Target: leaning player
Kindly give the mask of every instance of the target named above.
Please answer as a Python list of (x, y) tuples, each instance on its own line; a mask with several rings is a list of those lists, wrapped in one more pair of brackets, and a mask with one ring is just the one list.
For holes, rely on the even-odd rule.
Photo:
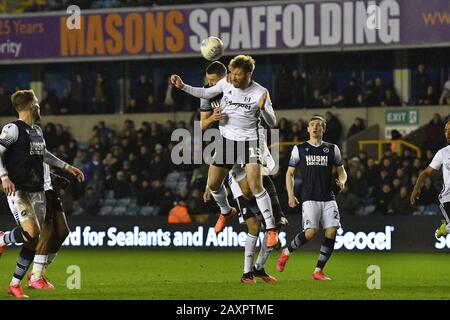
[[(260, 138), (258, 132), (261, 115), (269, 126), (273, 126), (277, 123), (267, 90), (252, 80), (255, 62), (250, 56), (239, 55), (232, 59), (229, 65), (231, 83), (227, 83), (226, 79), (221, 79), (215, 86), (208, 88), (195, 88), (184, 84), (178, 75), (171, 75), (171, 82), (178, 88), (198, 98), (211, 99), (222, 93), (223, 97), (220, 101), (220, 108), (226, 114), (225, 118), (220, 120), (219, 127), (223, 139), (224, 153), (217, 149), (213, 162), (210, 166), (208, 174), (208, 187), (211, 191), (213, 197), (222, 211), (215, 228), (216, 233), (222, 231), (228, 220), (237, 214), (236, 209), (231, 207), (227, 199), (227, 193), (223, 183), (230, 169), (236, 163), (245, 165), (245, 169), (250, 189), (257, 202), (258, 206), (266, 221), (268, 230), (267, 245), (273, 248), (278, 242), (278, 238), (269, 195), (262, 184)], [(232, 161), (228, 164), (228, 157), (232, 152)], [(242, 149), (243, 153), (235, 152)]]
[(4, 126), (0, 138), (0, 175), (4, 192), (7, 196), (9, 206), (18, 226), (10, 232), (0, 234), (0, 252), (4, 251), (5, 245), (12, 243), (23, 243), (17, 262), (14, 274), (8, 289), (8, 293), (18, 298), (27, 298), (22, 289), (20, 284), (34, 258), (39, 238), (40, 231), (39, 220), (43, 221), (45, 216), (44, 195), (44, 183), (43, 162), (64, 169), (76, 177), (80, 181), (84, 181), (84, 175), (80, 170), (65, 163), (46, 150), (44, 137), (41, 128), (35, 123), (41, 119), (39, 102), (32, 90), (19, 90), (11, 96), (12, 103), (19, 115), (19, 119)]
[(450, 120), (448, 120), (445, 125), (444, 132), (447, 142), (447, 146), (441, 149), (436, 153), (428, 167), (423, 171), (420, 174), (417, 180), (410, 197), (410, 202), (414, 205), (420, 194), (420, 190), (426, 178), (435, 171), (439, 171), (442, 166), (443, 182), (443, 188), (438, 198), (440, 202), (440, 208), (445, 220), (442, 221), (442, 225), (436, 230), (436, 237), (439, 238), (448, 234), (450, 230), (450, 222), (448, 216), (450, 213)]
[[(259, 136), (262, 142), (261, 145), (264, 165), (263, 168), (263, 186), (268, 191), (271, 201), (276, 225), (286, 226), (288, 223), (281, 208), (276, 190), (270, 175), (274, 174), (275, 162), (268, 149), (262, 125), (259, 130)], [(210, 99), (201, 99), (200, 112), (200, 124), (202, 130), (206, 130), (216, 126), (220, 120), (224, 119), (225, 116), (220, 107), (220, 102), (223, 95), (222, 93)], [(239, 187), (243, 195), (241, 201), (244, 207), (249, 206), (244, 203), (247, 199), (251, 201), (250, 205), (258, 207), (255, 200), (249, 188), (246, 178), (246, 174), (241, 165), (234, 165), (230, 173), (239, 184)], [(206, 78), (209, 84), (205, 87), (210, 87), (216, 85), (222, 79), (226, 77), (227, 73), (225, 65), (218, 61), (213, 61), (206, 69)]]
[(58, 191), (67, 187), (71, 183), (67, 179), (51, 172), (50, 167), (44, 162), (44, 184), (46, 211), (44, 222), (41, 225), (41, 231), (33, 266), (32, 271), (29, 275), (28, 287), (31, 289), (54, 289), (54, 287), (49, 281), (45, 275), (45, 271), (55, 258), (64, 241), (70, 232), (61, 200), (59, 196)]
[(282, 272), (292, 252), (314, 238), (317, 233), (320, 223), (325, 231), (325, 239), (321, 246), (318, 262), (312, 276), (313, 280), (332, 280), (324, 274), (323, 270), (333, 251), (337, 231), (340, 227), (340, 219), (337, 205), (333, 191), (333, 177), (332, 172), (334, 164), (337, 168), (338, 178), (335, 182), (341, 190), (344, 188), (347, 178), (338, 146), (323, 141), (323, 135), (326, 129), (326, 120), (319, 116), (314, 116), (309, 121), (307, 130), (311, 138), (306, 142), (293, 147), (286, 176), (286, 186), (288, 193), (290, 207), (295, 208), (299, 203), (294, 194), (294, 177), (295, 169), (299, 167), (304, 187), (302, 193), (302, 209), (303, 231), (297, 234), (287, 248), (283, 248), (276, 265), (277, 271)]

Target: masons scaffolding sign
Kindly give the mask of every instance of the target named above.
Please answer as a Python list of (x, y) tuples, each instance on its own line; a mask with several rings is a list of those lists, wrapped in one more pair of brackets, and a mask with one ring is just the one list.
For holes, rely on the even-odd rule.
[[(212, 4), (145, 8), (119, 9), (104, 11), (81, 11), (74, 29), (69, 15), (64, 12), (15, 15), (1, 15), (0, 20), (0, 63), (14, 63), (55, 61), (140, 59), (157, 58), (198, 57), (200, 41), (210, 35), (219, 36), (224, 42), (226, 54), (231, 55), (244, 51), (250, 54), (330, 50), (344, 50), (442, 46), (450, 44), (450, 14), (447, 1), (435, 0), (380, 0), (374, 1), (320, 0), (316, 1), (299, 0), (289, 1)], [(376, 11), (370, 10), (375, 5)]]

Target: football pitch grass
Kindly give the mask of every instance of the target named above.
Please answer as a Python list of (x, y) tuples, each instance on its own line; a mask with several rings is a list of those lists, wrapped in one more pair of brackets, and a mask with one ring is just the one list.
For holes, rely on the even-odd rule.
[[(267, 284), (257, 279), (257, 284), (243, 284), (239, 282), (242, 273), (243, 255), (242, 250), (230, 251), (203, 251), (195, 250), (173, 251), (141, 250), (91, 250), (63, 249), (48, 271), (48, 276), (57, 289), (53, 291), (31, 290), (25, 288), (25, 293), (30, 295), (32, 299), (94, 299), (111, 300), (115, 299), (182, 300), (207, 300), (211, 299), (224, 300), (241, 300), (344, 299), (450, 299), (450, 291), (448, 287), (450, 280), (449, 266), (450, 256), (446, 253), (431, 253), (427, 254), (413, 253), (397, 253), (335, 252), (332, 257), (325, 271), (334, 280), (326, 282), (311, 281), (311, 274), (317, 260), (317, 252), (296, 252), (290, 259), (283, 274), (275, 271), (275, 263), (280, 251), (275, 251), (267, 263), (266, 271), (278, 278), (277, 284)], [(6, 289), (14, 269), (18, 250), (8, 248), (0, 259), (0, 299), (15, 299), (7, 296)], [(371, 290), (367, 289), (367, 279), (372, 275), (366, 272), (369, 265), (376, 265), (380, 267), (381, 275), (381, 290)], [(72, 274), (67, 273), (67, 268), (72, 265), (79, 266), (81, 273), (81, 289), (67, 289), (67, 281)]]

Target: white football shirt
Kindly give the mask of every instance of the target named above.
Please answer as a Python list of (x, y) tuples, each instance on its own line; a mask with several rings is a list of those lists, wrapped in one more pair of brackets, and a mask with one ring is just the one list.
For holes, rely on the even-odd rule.
[(199, 98), (210, 99), (218, 94), (223, 93), (223, 96), (220, 102), (220, 107), (226, 118), (219, 122), (219, 129), (222, 135), (229, 140), (242, 141), (257, 140), (259, 137), (258, 130), (260, 127), (260, 117), (261, 115), (270, 127), (275, 126), (276, 120), (269, 94), (265, 103), (264, 110), (260, 110), (258, 103), (264, 92), (268, 92), (268, 90), (256, 82), (252, 81), (249, 87), (245, 89), (236, 88), (223, 77), (215, 86), (208, 88), (195, 88), (185, 84), (183, 91)]
[(439, 195), (439, 200), (441, 204), (448, 202), (450, 202), (450, 145), (441, 149), (436, 153), (431, 162), (429, 166), (436, 170), (440, 170), (442, 166), (443, 180), (444, 182), (442, 190)]

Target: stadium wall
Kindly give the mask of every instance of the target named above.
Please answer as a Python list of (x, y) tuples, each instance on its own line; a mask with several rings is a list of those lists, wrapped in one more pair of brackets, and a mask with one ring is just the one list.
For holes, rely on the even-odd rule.
[[(394, 128), (408, 132), (416, 129), (430, 121), (436, 112), (444, 116), (450, 114), (450, 106), (431, 106), (391, 107), (384, 107), (328, 109), (307, 109), (287, 110), (277, 109), (275, 105), (276, 111), (277, 119), (284, 117), (291, 120), (296, 120), (300, 119), (307, 120), (315, 114), (323, 115), (328, 111), (332, 112), (343, 123), (343, 138), (347, 135), (348, 130), (353, 123), (356, 117), (360, 117), (366, 121), (366, 128), (375, 125), (379, 125), (380, 131), (379, 139), (383, 139), (388, 138), (385, 131)], [(163, 122), (170, 120), (176, 121), (183, 120), (189, 123), (192, 117), (192, 112), (179, 112), (175, 113), (158, 113), (136, 114), (98, 115), (44, 116), (43, 121), (44, 126), (47, 122), (60, 123), (72, 133), (75, 139), (81, 142), (87, 142), (92, 135), (92, 129), (101, 120), (105, 121), (108, 127), (115, 129), (120, 129), (125, 119), (130, 119), (134, 121), (137, 127), (140, 127), (143, 121), (152, 122), (150, 121)], [(386, 123), (386, 112), (397, 111), (406, 112), (409, 110), (417, 110), (417, 124), (391, 124)], [(0, 117), (0, 123), (4, 124), (16, 119), (10, 117)]]
[[(238, 249), (243, 249), (246, 237), (245, 226), (237, 224), (237, 220), (217, 236), (213, 229), (216, 216), (210, 216), (208, 223), (168, 224), (165, 216), (152, 217), (100, 217), (69, 217), (69, 224), (72, 232), (63, 246), (70, 248), (116, 248), (125, 249), (129, 248), (156, 249), (209, 249), (213, 250)], [(450, 247), (450, 235), (438, 241), (434, 236), (435, 227), (439, 225), (439, 217), (415, 216), (343, 216), (341, 221), (342, 227), (338, 233), (335, 249), (341, 251), (415, 252), (427, 252), (448, 251)], [(301, 222), (298, 215), (289, 216), (290, 225), (280, 236), (281, 245), (285, 246), (301, 228)], [(304, 250), (311, 251), (317, 251), (323, 239), (322, 235), (305, 245)], [(13, 222), (11, 217), (1, 217), (0, 225), (4, 230), (11, 226)]]

